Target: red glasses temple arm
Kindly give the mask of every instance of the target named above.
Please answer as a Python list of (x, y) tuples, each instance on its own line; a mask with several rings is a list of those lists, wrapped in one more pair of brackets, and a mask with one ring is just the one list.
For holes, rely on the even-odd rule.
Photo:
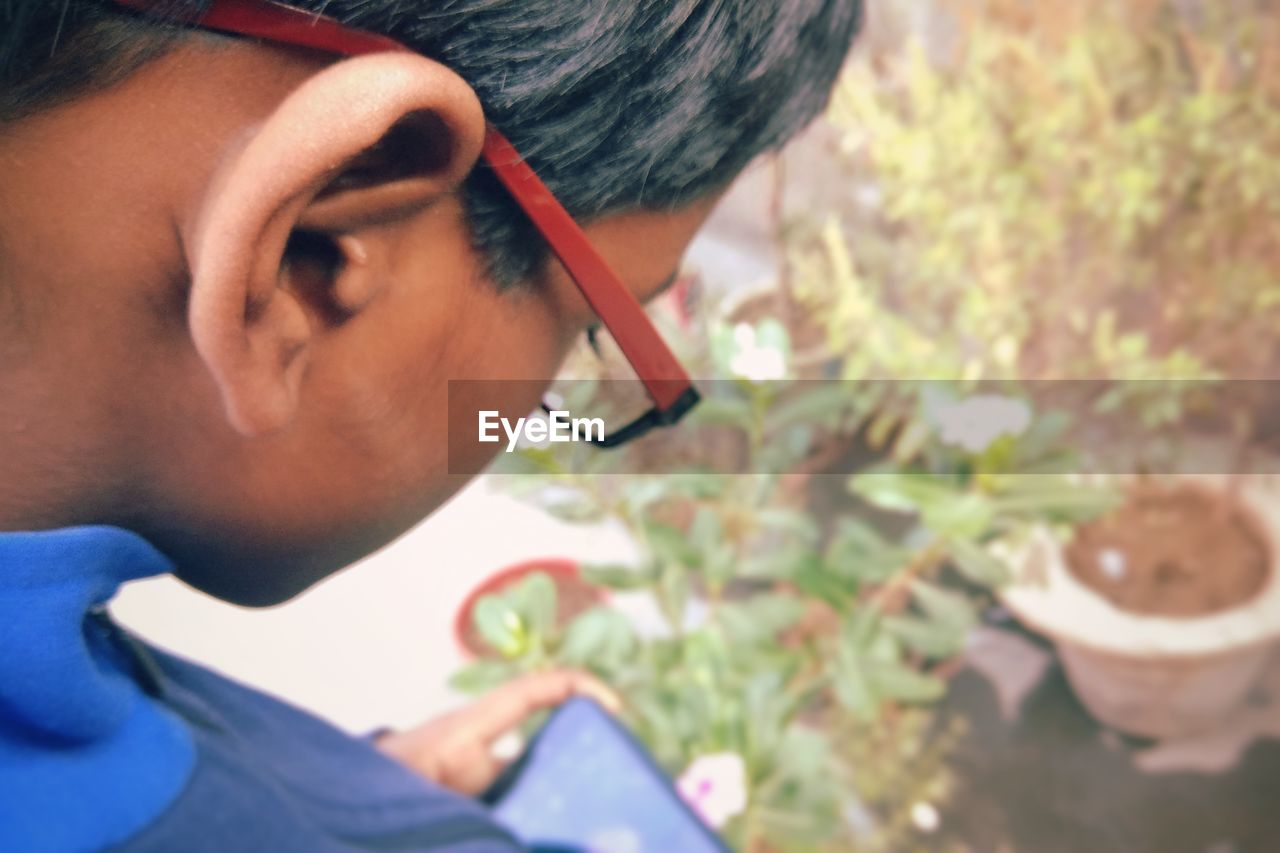
[(115, 4), (143, 13), (153, 12), (163, 4), (166, 17), (209, 29), (347, 56), (390, 51), (410, 51), (407, 47), (387, 36), (347, 27), (329, 17), (268, 0), (213, 0), (204, 5), (203, 11), (192, 2), (190, 10), (174, 9), (177, 3), (159, 4), (154, 0), (113, 0)]
[(635, 296), (617, 276), (589, 242), (585, 235), (538, 176), (500, 132), (490, 127), (486, 137), (484, 157), (508, 191), (541, 232), (555, 254), (578, 285), (587, 302), (606, 327), (660, 409), (675, 406), (690, 384), (689, 377), (652, 325)]

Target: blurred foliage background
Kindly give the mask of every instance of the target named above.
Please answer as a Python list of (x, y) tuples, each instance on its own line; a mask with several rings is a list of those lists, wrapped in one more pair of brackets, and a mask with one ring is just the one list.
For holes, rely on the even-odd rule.
[(909, 37), (892, 48), (873, 43), (845, 77), (829, 116), (839, 131), (840, 167), (852, 204), (790, 222), (788, 238), (800, 296), (824, 309), (832, 348), (845, 356), (845, 376), (1015, 376), (1033, 378), (1271, 377), (1278, 371), (1280, 208), (1280, 22), (1273, 3), (1182, 3), (1165, 0), (1083, 0), (1062, 5), (1000, 0), (882, 4), (883, 15), (928, 5), (935, 38)]
[[(459, 674), (459, 686), (479, 691), (525, 671), (556, 665), (589, 666), (628, 697), (628, 721), (673, 774), (704, 755), (730, 752), (743, 758), (750, 804), (726, 829), (743, 849), (937, 849), (946, 845), (921, 818), (948, 795), (947, 753), (957, 732), (929, 710), (944, 695), (972, 629), (1009, 571), (990, 547), (1039, 527), (1070, 528), (1115, 506), (1114, 492), (1070, 475), (1070, 413), (1047, 411), (1025, 379), (1121, 379), (1123, 394), (1084, 401), (1147, 426), (1190, 422), (1230, 443), (1255, 443), (1268, 428), (1264, 398), (1241, 412), (1216, 410), (1195, 398), (1198, 380), (1274, 378), (1280, 369), (1280, 6), (1270, 0), (1082, 0), (1055, 4), (1015, 0), (886, 0), (870, 3), (871, 26), (835, 95), (823, 129), (830, 157), (781, 161), (776, 209), (783, 268), (754, 306), (683, 301), (662, 320), (665, 333), (705, 385), (709, 397), (681, 431), (699, 459), (729, 453), (743, 476), (646, 466), (644, 445), (610, 457), (587, 448), (530, 451), (518, 460), (513, 486), (559, 519), (624, 526), (640, 547), (638, 566), (584, 566), (583, 579), (615, 597), (565, 624), (557, 623), (554, 586), (536, 576), (477, 605), (475, 626), (496, 653)], [(840, 481), (844, 503), (821, 500), (822, 466), (853, 455), (860, 474)], [(641, 632), (621, 602), (629, 595), (646, 598), (661, 617), (658, 631)], [(565, 392), (572, 411), (598, 409), (595, 384), (579, 382)], [(586, 357), (573, 374), (607, 380), (631, 374)], [(955, 428), (956, 419), (1010, 424), (978, 435)], [(975, 382), (1009, 379), (1012, 391), (974, 396)], [(813, 377), (947, 382), (779, 382)], [(821, 189), (788, 204), (796, 176)]]

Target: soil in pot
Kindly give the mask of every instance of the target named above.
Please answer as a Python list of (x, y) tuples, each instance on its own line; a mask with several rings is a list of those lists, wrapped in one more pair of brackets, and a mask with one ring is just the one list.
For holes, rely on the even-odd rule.
[[(564, 572), (551, 565), (546, 572), (556, 587), (557, 617), (557, 626), (565, 626), (582, 614), (603, 603), (604, 598), (599, 589), (588, 583), (575, 573)], [(487, 644), (475, 624), (470, 611), (475, 603), (471, 600), (464, 618), (458, 620), (458, 639), (467, 651), (478, 658), (498, 658), (498, 653)], [(500, 582), (484, 586), (475, 596), (477, 600), (481, 595), (497, 595), (519, 584), (529, 574), (539, 571), (539, 567), (533, 566), (526, 571), (502, 577)]]
[(1125, 503), (1112, 514), (1079, 528), (1065, 555), (1069, 569), (1076, 578), (1123, 610), (1144, 615), (1185, 618), (1211, 615), (1246, 603), (1263, 590), (1271, 570), (1266, 540), (1252, 516), (1233, 497), (1194, 486), (1143, 486), (1134, 489)]

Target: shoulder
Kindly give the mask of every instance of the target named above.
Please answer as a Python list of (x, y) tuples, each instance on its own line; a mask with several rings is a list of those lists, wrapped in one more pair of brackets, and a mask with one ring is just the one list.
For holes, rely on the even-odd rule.
[(441, 850), (459, 853), (488, 853), (521, 849), (479, 804), (433, 785), (385, 756), (364, 739), (351, 737), (305, 711), (181, 659), (152, 650), (164, 682), (166, 703), (189, 722), (195, 737), (198, 758), (189, 784), (172, 807), (124, 848), (130, 851), (260, 849), (278, 851), (377, 850)]

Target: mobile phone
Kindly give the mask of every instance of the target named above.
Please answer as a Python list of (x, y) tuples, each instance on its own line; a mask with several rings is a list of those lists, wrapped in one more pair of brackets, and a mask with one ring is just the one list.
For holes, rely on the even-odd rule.
[(650, 851), (679, 851), (683, 853), (728, 853), (729, 848), (681, 798), (674, 784), (630, 731), (592, 700), (578, 696), (556, 709), (523, 753), (482, 798), (490, 806), (496, 819), (533, 850), (590, 853), (646, 853)]

